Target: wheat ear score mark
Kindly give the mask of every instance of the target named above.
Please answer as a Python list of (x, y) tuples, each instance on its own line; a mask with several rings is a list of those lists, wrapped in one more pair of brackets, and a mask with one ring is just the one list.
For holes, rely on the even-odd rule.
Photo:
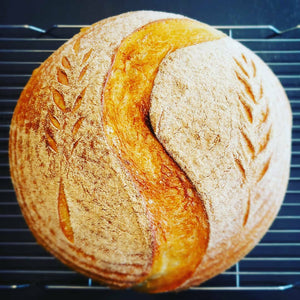
[(246, 225), (249, 217), (251, 202), (251, 192), (252, 191), (248, 190), (248, 197), (247, 202), (246, 211), (244, 215), (243, 224), (244, 228)]
[(61, 61), (63, 67), (66, 69), (71, 69), (71, 65), (69, 60), (65, 55), (62, 59), (62, 63)]
[(72, 111), (73, 113), (79, 109), (82, 103), (82, 101), (86, 91), (86, 89), (85, 87), (77, 97), (73, 106)]
[(93, 49), (91, 49), (86, 53), (84, 54), (86, 55), (84, 55), (82, 60), (81, 65), (85, 64), (90, 57), (93, 51)]
[(69, 83), (68, 77), (65, 71), (59, 68), (57, 68), (57, 78), (58, 82), (64, 85), (67, 85), (68, 87)]
[(66, 110), (66, 106), (63, 94), (57, 90), (55, 89), (54, 88), (52, 92), (53, 98), (53, 99), (58, 108), (62, 110), (64, 113)]
[(60, 123), (56, 117), (54, 117), (49, 111), (48, 116), (49, 118), (51, 123), (56, 129), (60, 130), (61, 126), (60, 127)]
[[(249, 184), (247, 176), (251, 178), (256, 178), (256, 185), (260, 182), (268, 171), (272, 155), (268, 157), (268, 158), (261, 168), (256, 164), (261, 154), (267, 149), (272, 133), (272, 124), (268, 127), (267, 133), (264, 129), (269, 121), (269, 106), (266, 100), (263, 105), (264, 93), (263, 84), (261, 79), (257, 90), (254, 94), (252, 82), (258, 76), (257, 68), (253, 60), (249, 61), (243, 53), (240, 58), (233, 58), (237, 68), (234, 72), (235, 72), (236, 77), (242, 85), (244, 90), (238, 96), (245, 119), (248, 124), (245, 129), (240, 129), (240, 134), (244, 142), (241, 146), (245, 145), (247, 152), (251, 154), (251, 159), (247, 162), (244, 156), (240, 156), (239, 160), (235, 160), (237, 167), (241, 173), (243, 182), (245, 184)], [(243, 226), (246, 226), (249, 217), (251, 206), (251, 193), (249, 187), (246, 209), (244, 216)], [(253, 143), (251, 136), (258, 136), (259, 142)]]
[[(56, 88), (52, 88), (51, 91), (54, 108), (51, 108), (48, 112), (48, 123), (53, 129), (47, 128), (46, 130), (45, 137), (46, 144), (53, 153), (60, 155), (63, 144), (58, 145), (54, 138), (53, 130), (54, 130), (56, 139), (58, 139), (60, 135), (72, 135), (74, 142), (69, 154), (72, 155), (81, 138), (78, 134), (78, 132), (85, 118), (81, 116), (80, 108), (86, 91), (86, 86), (81, 89), (81, 91), (72, 105), (71, 108), (66, 104), (64, 95), (59, 86)], [(63, 56), (61, 60), (61, 66), (56, 68), (56, 79), (59, 84), (66, 86), (77, 86), (78, 82), (74, 82), (74, 78), (82, 80), (88, 68), (88, 64), (87, 63), (94, 49), (89, 50), (81, 57), (80, 48), (80, 39), (75, 41), (73, 46), (74, 54), (69, 57)], [(74, 236), (70, 217), (70, 213), (67, 199), (66, 197), (64, 184), (61, 178), (60, 182), (57, 201), (59, 202), (57, 207), (60, 226), (63, 233), (69, 242), (74, 243)], [(72, 128), (65, 126), (68, 119), (78, 115), (78, 117)], [(63, 114), (66, 118), (60, 116), (60, 120), (53, 114), (57, 111), (57, 107), (61, 112), (59, 115)], [(77, 69), (76, 66), (80, 66), (84, 64), (86, 66)]]
[(73, 135), (76, 135), (83, 122), (85, 118), (83, 117), (82, 117), (78, 120), (77, 120), (73, 127), (72, 132)]
[(83, 78), (88, 68), (88, 66), (85, 66), (81, 71), (78, 78), (78, 81), (81, 81)]
[(48, 133), (46, 132), (45, 136), (46, 140), (46, 143), (50, 149), (56, 153), (58, 152), (58, 149), (57, 144), (53, 137)]
[(239, 80), (243, 85), (246, 93), (247, 93), (254, 103), (256, 103), (256, 98), (252, 90), (252, 88), (248, 81), (249, 80), (244, 79), (238, 72), (235, 72), (237, 77)]

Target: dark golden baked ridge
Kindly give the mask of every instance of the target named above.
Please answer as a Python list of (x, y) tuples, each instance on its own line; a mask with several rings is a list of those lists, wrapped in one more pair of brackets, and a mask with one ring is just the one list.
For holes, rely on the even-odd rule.
[(205, 24), (176, 15), (149, 11), (127, 13), (101, 21), (75, 36), (52, 55), (35, 71), (20, 97), (11, 122), (9, 153), (12, 179), (23, 214), (37, 241), (67, 265), (97, 280), (118, 288), (132, 287), (149, 292), (159, 292), (184, 288), (201, 283), (231, 266), (251, 250), (267, 230), (277, 214), (285, 193), (289, 174), (291, 134), (291, 114), (288, 100), (278, 80), (263, 62), (248, 49)]

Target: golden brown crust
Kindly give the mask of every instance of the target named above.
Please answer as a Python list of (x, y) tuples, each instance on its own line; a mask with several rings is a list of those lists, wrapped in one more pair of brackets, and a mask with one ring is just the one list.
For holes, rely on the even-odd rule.
[[(118, 152), (126, 151), (119, 146), (114, 149), (108, 138), (109, 132), (104, 114), (107, 110), (101, 101), (107, 75), (125, 37), (134, 38), (133, 33), (154, 21), (183, 17), (172, 14), (142, 11), (125, 14), (104, 20), (81, 32), (60, 48), (35, 71), (20, 97), (12, 119), (9, 148), (11, 175), (19, 203), (25, 218), (37, 241), (67, 265), (95, 279), (114, 287), (132, 287), (156, 275), (156, 259), (170, 252), (161, 250), (163, 242), (158, 237), (158, 225), (164, 233), (168, 227), (168, 217), (177, 218), (170, 213), (165, 221), (158, 199), (154, 210), (149, 209), (152, 192), (144, 193), (141, 187), (150, 185), (150, 181), (139, 186), (133, 169), (127, 167)], [(194, 262), (195, 268), (187, 269), (188, 277), (176, 278), (171, 285), (171, 271), (158, 288), (148, 287), (152, 292), (187, 287), (204, 281), (229, 267), (254, 247), (273, 221), (283, 199), (289, 174), (291, 119), (290, 107), (281, 85), (264, 63), (251, 52), (229, 38), (222, 38), (169, 52), (160, 65), (152, 88), (149, 125), (160, 142), (159, 151), (166, 152), (175, 160), (176, 172), (185, 172), (188, 186), (196, 192), (200, 206), (185, 215), (194, 218), (199, 210), (199, 221), (208, 223), (201, 230), (209, 226), (209, 243), (207, 248), (204, 231), (200, 232), (204, 257)], [(188, 239), (189, 226), (180, 227), (185, 232), (184, 239)], [(206, 25), (201, 24), (209, 32), (222, 35)], [(181, 183), (183, 193), (188, 194), (189, 187)], [(165, 183), (174, 182), (167, 171)], [(177, 234), (173, 228), (165, 237)], [(126, 131), (126, 122), (120, 127)]]

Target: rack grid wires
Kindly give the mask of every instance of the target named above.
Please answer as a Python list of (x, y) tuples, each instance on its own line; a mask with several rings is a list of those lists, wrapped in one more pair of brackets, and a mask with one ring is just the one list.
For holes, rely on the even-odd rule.
[[(14, 108), (21, 91), (30, 77), (33, 70), (61, 45), (86, 25), (55, 25), (48, 29), (44, 29), (30, 25), (0, 25), (0, 288), (5, 289), (23, 288), (38, 284), (47, 289), (107, 289), (107, 288), (69, 269), (63, 265), (36, 243), (23, 218), (18, 205), (10, 179), (8, 159), (8, 139), (10, 122)], [(287, 193), (282, 207), (273, 225), (259, 244), (245, 258), (228, 270), (198, 287), (190, 288), (194, 291), (201, 290), (285, 290), (300, 286), (300, 103), (300, 25), (284, 30), (279, 30), (269, 24), (259, 26), (215, 26), (252, 50), (265, 61), (281, 81), (289, 98), (293, 112), (293, 129), (291, 174)]]

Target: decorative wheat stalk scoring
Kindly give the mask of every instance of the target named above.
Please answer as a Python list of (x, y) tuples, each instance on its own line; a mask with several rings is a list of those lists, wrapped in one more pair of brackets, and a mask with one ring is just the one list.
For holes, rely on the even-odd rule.
[[(249, 178), (255, 178), (257, 184), (265, 175), (268, 170), (272, 155), (269, 156), (262, 167), (256, 167), (258, 157), (265, 151), (268, 145), (272, 131), (272, 125), (269, 125), (267, 132), (264, 129), (260, 135), (258, 131), (264, 124), (265, 128), (269, 118), (269, 108), (266, 100), (263, 110), (260, 105), (264, 96), (263, 86), (261, 82), (258, 92), (253, 90), (251, 82), (257, 77), (257, 70), (255, 64), (252, 60), (248, 61), (246, 57), (242, 54), (240, 58), (234, 58), (237, 68), (235, 72), (237, 78), (241, 83), (243, 87), (243, 91), (238, 96), (239, 103), (243, 112), (244, 118), (248, 125), (240, 129), (241, 151), (237, 152), (234, 161), (241, 174), (242, 184), (248, 184)], [(52, 88), (53, 103), (60, 111), (64, 117), (60, 118), (54, 114), (55, 108), (48, 112), (48, 119), (52, 129), (47, 131), (45, 135), (47, 145), (54, 153), (59, 153), (61, 148), (66, 147), (62, 144), (59, 144), (54, 137), (62, 133), (65, 135), (72, 136), (72, 145), (69, 155), (72, 155), (73, 151), (77, 146), (80, 139), (77, 135), (86, 117), (79, 114), (86, 90), (86, 86), (81, 88), (77, 96), (71, 105), (66, 104), (64, 92), (57, 88)], [(80, 49), (80, 38), (73, 44), (73, 54), (68, 57), (64, 56), (61, 61), (61, 66), (57, 68), (57, 82), (66, 87), (74, 87), (79, 86), (88, 69), (88, 61), (92, 53), (93, 49), (91, 49), (82, 55)], [(67, 199), (64, 189), (64, 184), (63, 179), (61, 177), (58, 194), (58, 213), (62, 231), (68, 240), (73, 243), (74, 241), (74, 236), (71, 224)], [(247, 205), (244, 217), (243, 225), (245, 226), (247, 222), (250, 210), (251, 198), (251, 192), (249, 187)], [(71, 127), (66, 125), (67, 120), (69, 120), (68, 115), (77, 113), (79, 116)], [(255, 144), (252, 140), (253, 136), (260, 136), (260, 142)], [(256, 109), (260, 109), (260, 114), (256, 113)]]
[[(83, 54), (80, 52), (80, 38), (73, 44), (73, 54), (68, 57), (64, 56), (61, 61), (61, 66), (57, 68), (56, 78), (57, 80), (57, 88), (52, 88), (53, 107), (49, 109), (48, 114), (49, 127), (45, 134), (46, 142), (50, 150), (58, 154), (61, 153), (68, 157), (72, 155), (80, 140), (80, 129), (86, 118), (80, 114), (80, 108), (83, 102), (87, 86), (83, 86), (82, 81), (88, 69), (88, 61), (92, 53), (93, 48)], [(65, 191), (63, 178), (61, 178), (58, 193), (58, 214), (62, 231), (67, 239), (73, 243), (74, 241), (74, 236), (70, 218), (69, 208)], [(67, 96), (64, 91), (68, 90), (68, 87), (79, 91), (74, 101), (66, 101)], [(66, 141), (71, 141), (70, 145), (66, 145)], [(61, 86), (65, 87), (60, 89)], [(58, 141), (64, 141), (61, 143)], [(72, 121), (70, 125), (70, 120)]]
[[(240, 128), (240, 135), (241, 151), (236, 153), (235, 162), (241, 174), (243, 185), (250, 183), (250, 180), (255, 180), (255, 184), (258, 184), (263, 178), (268, 170), (272, 156), (273, 155), (269, 155), (262, 166), (256, 162), (267, 148), (269, 143), (272, 131), (272, 124), (269, 125), (269, 107), (265, 97), (261, 78), (259, 87), (254, 92), (253, 88), (255, 85), (250, 83), (257, 79), (257, 69), (253, 60), (248, 60), (243, 54), (238, 58), (234, 58), (237, 68), (235, 72), (236, 77), (241, 83), (243, 87), (243, 91), (238, 96), (239, 103), (247, 126)], [(249, 215), (252, 195), (249, 187), (248, 192), (248, 200), (243, 222), (244, 227), (246, 225)], [(258, 142), (253, 140), (254, 137), (258, 138)]]

